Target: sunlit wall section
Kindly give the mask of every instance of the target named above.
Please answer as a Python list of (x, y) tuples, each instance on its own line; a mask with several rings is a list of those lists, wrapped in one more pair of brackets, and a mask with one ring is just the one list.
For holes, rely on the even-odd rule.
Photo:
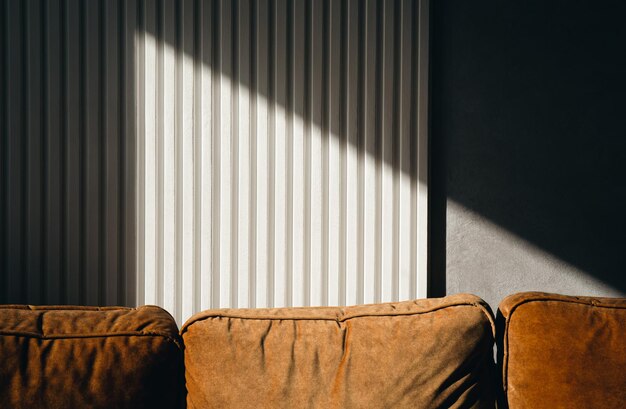
[(356, 304), (407, 299), (426, 296), (426, 148), (427, 27), (428, 3), (415, 1), (165, 1), (139, 3), (136, 37), (137, 83), (137, 240), (138, 302), (163, 305), (180, 321), (205, 308)]

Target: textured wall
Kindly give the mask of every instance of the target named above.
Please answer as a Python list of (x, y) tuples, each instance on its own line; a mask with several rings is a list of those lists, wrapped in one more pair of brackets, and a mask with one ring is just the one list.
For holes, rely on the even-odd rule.
[(197, 310), (214, 307), (352, 304), (413, 298), (426, 296), (428, 1), (399, 1), (132, 1), (4, 1), (2, 5), (2, 223), (2, 267), (0, 302), (118, 304), (159, 304), (181, 321)]
[(613, 295), (626, 293), (626, 234), (626, 180), (624, 174), (626, 147), (624, 116), (626, 85), (623, 45), (626, 40), (626, 28), (621, 20), (626, 10), (623, 2), (564, 1), (478, 2), (447, 0), (436, 2), (432, 16), (432, 98), (431, 261), (434, 271), (446, 273), (430, 277), (437, 292), (471, 291), (485, 298), (494, 308), (505, 295), (516, 291), (537, 290), (574, 294)]
[(132, 2), (59, 0), (43, 1), (22, 1), (9, 0), (0, 2), (0, 169), (0, 302), (43, 304), (135, 304), (135, 246), (134, 223), (135, 174), (134, 69), (134, 11)]
[(419, 94), (425, 91), (425, 71), (425, 48), (420, 49), (419, 2), (194, 2), (144, 3), (139, 20), (138, 43), (138, 137), (138, 258), (139, 300), (163, 305), (178, 317), (210, 307), (350, 304), (413, 298), (426, 293), (425, 239), (426, 207), (424, 184), (426, 168), (424, 138), (418, 139), (419, 128), (425, 137), (425, 105), (419, 106)]

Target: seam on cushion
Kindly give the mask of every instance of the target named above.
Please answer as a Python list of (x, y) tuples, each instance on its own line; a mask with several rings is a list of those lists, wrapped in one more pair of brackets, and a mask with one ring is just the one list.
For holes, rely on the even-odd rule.
[(246, 320), (270, 320), (274, 321), (278, 320), (287, 321), (329, 321), (339, 323), (358, 318), (377, 317), (387, 317), (408, 316), (421, 315), (436, 312), (444, 309), (456, 307), (478, 307), (487, 318), (491, 325), (492, 329), (492, 334), (495, 333), (495, 325), (492, 316), (484, 306), (478, 302), (467, 302), (440, 306), (422, 311), (387, 313), (382, 313), (378, 314), (370, 313), (358, 314), (346, 317), (338, 318), (312, 317), (287, 317), (265, 316), (258, 316), (250, 317), (234, 314), (221, 314), (217, 313), (205, 316), (197, 319), (184, 325), (180, 332), (181, 337), (185, 333), (190, 326), (199, 322), (212, 318), (228, 318)]
[(505, 338), (504, 336), (503, 367), (502, 373), (503, 381), (503, 387), (507, 404), (508, 402), (508, 366), (510, 354), (509, 353), (509, 326), (515, 311), (522, 305), (534, 302), (544, 302), (549, 301), (574, 304), (586, 305), (595, 308), (619, 309), (618, 310), (626, 309), (626, 306), (599, 304), (599, 300), (592, 298), (588, 301), (577, 297), (574, 299), (564, 299), (553, 296), (546, 295), (544, 296), (537, 296), (536, 298), (524, 299), (513, 305), (510, 309), (508, 315), (505, 319)]
[(182, 344), (180, 340), (165, 334), (154, 332), (123, 332), (105, 333), (83, 334), (71, 334), (45, 335), (24, 331), (18, 331), (0, 330), (0, 336), (9, 336), (31, 338), (46, 340), (80, 339), (89, 338), (129, 337), (161, 337), (175, 344), (178, 348), (182, 350)]
[(492, 335), (495, 341), (496, 334), (496, 330), (495, 319), (493, 315), (493, 312), (484, 305), (480, 303), (474, 303), (474, 305), (480, 309), (487, 317), (491, 325), (492, 331)]
[(0, 305), (0, 309), (11, 310), (45, 311), (80, 311), (95, 312), (99, 311), (103, 312), (114, 311), (134, 311), (146, 308), (146, 307), (153, 308), (155, 306), (143, 306), (135, 308), (116, 306), (107, 307), (85, 306), (74, 306), (70, 305), (64, 306), (52, 306), (54, 305), (46, 306), (28, 305), (10, 304)]
[(126, 311), (139, 311), (149, 309), (167, 312), (170, 317), (172, 316), (168, 311), (158, 306), (152, 305), (145, 305), (133, 308), (134, 307), (112, 306), (90, 306), (68, 305), (45, 305), (41, 306), (35, 305), (11, 304), (0, 304), (0, 310), (11, 310), (34, 311), (74, 311), (97, 312)]

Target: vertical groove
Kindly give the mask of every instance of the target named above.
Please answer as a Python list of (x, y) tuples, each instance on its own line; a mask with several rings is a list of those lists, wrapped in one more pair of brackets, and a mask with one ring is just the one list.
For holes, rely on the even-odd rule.
[(47, 252), (48, 244), (46, 239), (48, 230), (47, 226), (48, 190), (47, 176), (50, 172), (49, 167), (49, 146), (48, 141), (49, 137), (48, 122), (49, 118), (48, 111), (49, 106), (48, 99), (48, 79), (49, 71), (48, 56), (49, 52), (48, 47), (48, 18), (49, 12), (47, 0), (41, 0), (41, 30), (40, 34), (41, 56), (40, 74), (41, 100), (40, 104), (41, 120), (41, 127), (40, 144), (43, 151), (41, 156), (42, 160), (40, 178), (41, 201), (40, 208), (40, 224), (41, 228), (40, 233), (41, 259), (40, 263), (39, 280), (40, 285), (39, 292), (39, 298), (43, 304), (48, 303), (47, 299), (46, 288), (52, 283), (48, 283), (49, 272)]
[[(409, 111), (411, 115), (409, 130), (412, 142), (410, 148), (412, 152), (418, 152), (418, 105), (417, 107), (419, 81), (418, 76), (418, 69), (419, 59), (417, 42), (413, 42), (411, 53), (411, 94)], [(417, 190), (414, 182), (411, 187), (411, 249), (417, 248), (417, 207)], [(411, 299), (416, 297), (417, 277), (417, 252), (414, 250), (411, 253), (410, 295)], [(419, 2), (412, 4), (412, 38), (418, 38), (419, 32), (419, 24), (417, 24), (419, 17)], [(418, 175), (418, 165), (416, 159), (411, 162), (410, 174), (412, 178), (416, 179)]]
[(164, 91), (164, 49), (165, 45), (164, 40), (164, 7), (163, 0), (158, 0), (156, 7), (156, 71), (156, 106), (157, 112), (156, 121), (156, 171), (157, 175), (156, 190), (156, 241), (157, 251), (155, 292), (156, 290), (156, 301), (159, 305), (163, 305), (164, 299), (164, 290), (163, 286), (164, 276), (164, 253), (165, 239), (163, 230), (165, 221), (164, 208), (164, 144), (165, 140), (164, 129), (165, 125), (164, 108), (164, 102), (165, 98)]
[(136, 153), (136, 157), (137, 164), (135, 165), (137, 182), (136, 188), (137, 196), (136, 212), (137, 222), (137, 261), (136, 265), (137, 271), (137, 279), (136, 294), (138, 306), (145, 303), (145, 216), (145, 148), (145, 93), (142, 73), (145, 68), (145, 57), (144, 53), (145, 41), (145, 7), (144, 0), (138, 0), (136, 13), (137, 23), (137, 32), (135, 33), (136, 43), (136, 62), (137, 66), (136, 85), (136, 130), (137, 136)]
[(250, 45), (250, 128), (250, 173), (249, 177), (250, 185), (250, 205), (249, 209), (250, 213), (249, 220), (250, 222), (249, 233), (249, 298), (248, 303), (250, 308), (256, 308), (256, 284), (257, 280), (256, 257), (257, 252), (256, 239), (257, 231), (256, 227), (257, 223), (257, 185), (256, 181), (257, 155), (257, 75), (258, 54), (257, 45), (257, 0), (251, 0), (250, 5), (250, 34), (251, 38)]
[(416, 228), (416, 251), (419, 255), (416, 270), (416, 287), (417, 295), (421, 297), (427, 296), (427, 288), (428, 284), (427, 277), (428, 262), (427, 258), (428, 230), (428, 145), (429, 141), (428, 130), (428, 93), (429, 59), (428, 51), (429, 39), (429, 32), (430, 0), (421, 0), (414, 6), (419, 8), (418, 20), (413, 21), (419, 21), (419, 33), (414, 44), (419, 53), (417, 68), (417, 86), (415, 90), (417, 97), (416, 105), (417, 109), (418, 125), (415, 139), (416, 147), (414, 153), (417, 164), (417, 171), (414, 179), (417, 191), (417, 202), (414, 207), (418, 213)]
[(401, 59), (402, 41), (401, 34), (402, 30), (401, 9), (401, 3), (394, 4), (394, 39), (393, 43), (394, 49), (394, 60), (393, 89), (392, 93), (393, 105), (392, 138), (393, 138), (392, 153), (393, 157), (392, 161), (393, 171), (393, 243), (392, 247), (393, 251), (392, 296), (393, 301), (399, 300), (399, 281), (400, 233), (399, 223), (400, 221), (400, 170), (401, 165), (400, 161), (401, 133), (401, 92), (400, 88), (401, 74)]
[(340, 76), (339, 111), (340, 165), (340, 201), (339, 208), (341, 213), (339, 218), (340, 222), (339, 245), (338, 253), (339, 257), (339, 268), (338, 301), (339, 305), (346, 305), (346, 285), (347, 263), (346, 257), (347, 251), (347, 219), (348, 215), (347, 186), (348, 182), (347, 169), (347, 158), (348, 124), (347, 120), (348, 114), (348, 95), (348, 66), (347, 61), (349, 52), (348, 47), (349, 20), (348, 19), (348, 0), (342, 0), (340, 14), (340, 51), (339, 72)]
[(183, 137), (183, 68), (182, 64), (183, 56), (183, 27), (184, 21), (182, 1), (177, 1), (175, 8), (175, 23), (176, 31), (175, 50), (176, 56), (175, 79), (175, 140), (176, 151), (175, 158), (176, 202), (175, 206), (176, 230), (175, 234), (176, 256), (176, 266), (174, 288), (175, 298), (174, 317), (179, 323), (182, 319), (182, 278), (183, 274), (182, 269), (183, 263), (182, 252), (183, 194), (182, 190), (183, 178), (183, 153), (182, 149)]
[(359, 60), (358, 67), (357, 104), (358, 102), (357, 115), (357, 139), (358, 161), (358, 188), (357, 211), (358, 215), (357, 220), (357, 238), (358, 242), (357, 255), (357, 278), (356, 289), (357, 295), (356, 300), (357, 304), (362, 304), (364, 300), (365, 243), (364, 238), (365, 212), (364, 206), (365, 196), (365, 131), (365, 72), (366, 66), (365, 43), (365, 39), (367, 24), (365, 9), (365, 3), (361, 0), (358, 4), (358, 20), (359, 24), (358, 43), (358, 56)]
[(330, 77), (329, 73), (330, 59), (330, 5), (328, 0), (325, 0), (323, 6), (322, 41), (323, 45), (322, 60), (322, 105), (321, 109), (322, 149), (322, 231), (321, 237), (322, 239), (321, 249), (322, 262), (321, 281), (321, 295), (322, 293), (321, 305), (328, 305), (329, 279), (329, 245), (330, 241), (329, 222), (329, 164), (330, 134), (329, 114), (330, 104)]
[(285, 264), (286, 272), (285, 295), (285, 305), (289, 307), (293, 305), (293, 278), (294, 274), (293, 255), (293, 173), (294, 165), (293, 150), (294, 100), (294, 35), (294, 11), (293, 2), (287, 1), (286, 19), (287, 23), (286, 34), (286, 115), (287, 118), (286, 129), (286, 224), (285, 242), (286, 244), (286, 257)]
[(201, 280), (201, 226), (201, 209), (202, 203), (201, 199), (202, 175), (201, 161), (202, 155), (202, 137), (201, 133), (202, 101), (201, 95), (202, 89), (202, 78), (201, 74), (202, 70), (201, 62), (202, 54), (202, 12), (200, 0), (194, 0), (194, 116), (194, 215), (195, 226), (194, 233), (194, 270), (192, 280), (192, 300), (193, 311), (199, 311), (201, 303), (201, 290), (200, 286)]
[(0, 241), (0, 303), (8, 303), (8, 277), (9, 272), (7, 244), (8, 232), (7, 192), (8, 178), (8, 155), (7, 151), (8, 147), (7, 139), (9, 138), (8, 113), (7, 103), (8, 99), (8, 67), (9, 55), (8, 32), (8, 5), (6, 1), (2, 1), (0, 5), (1, 12), (0, 37), (2, 63), (0, 65), (0, 81), (3, 83), (0, 91), (0, 127), (1, 131), (0, 140), (0, 199)]
[(274, 299), (275, 287), (275, 210), (275, 117), (275, 84), (276, 80), (275, 75), (276, 64), (275, 35), (276, 25), (275, 27), (276, 0), (270, 0), (270, 4), (268, 16), (268, 100), (268, 150), (269, 154), (268, 167), (269, 182), (268, 183), (268, 196), (269, 200), (268, 209), (268, 259), (267, 282), (267, 297), (268, 307), (272, 307), (276, 304)]
[(30, 178), (29, 148), (30, 122), (29, 114), (30, 94), (29, 71), (30, 73), (29, 54), (29, 37), (28, 15), (28, 2), (22, 2), (22, 42), (23, 46), (22, 55), (23, 72), (22, 81), (22, 127), (26, 137), (22, 138), (22, 146), (21, 157), (22, 173), (25, 182), (22, 191), (22, 216), (21, 225), (23, 234), (20, 248), (21, 260), (21, 269), (20, 292), (22, 300), (28, 298), (28, 286), (30, 283), (30, 269), (28, 263), (28, 246), (30, 238), (29, 231), (29, 213), (30, 201), (28, 185)]
[(231, 182), (231, 279), (230, 287), (231, 299), (231, 304), (234, 308), (238, 306), (238, 248), (238, 223), (239, 205), (238, 201), (239, 181), (239, 165), (238, 161), (239, 153), (239, 124), (238, 120), (239, 88), (239, 66), (238, 57), (239, 37), (238, 33), (239, 17), (239, 13), (238, 0), (231, 0), (231, 35), (232, 47), (231, 56), (232, 60), (231, 99)]
[(62, 0), (61, 13), (61, 37), (62, 39), (60, 47), (61, 53), (61, 103), (62, 107), (61, 124), (61, 136), (62, 142), (61, 153), (62, 157), (61, 170), (62, 174), (61, 179), (62, 192), (61, 193), (62, 200), (61, 223), (62, 252), (61, 257), (61, 289), (60, 302), (64, 304), (69, 303), (70, 285), (71, 280), (70, 269), (70, 257), (69, 253), (70, 249), (69, 234), (70, 229), (68, 225), (69, 221), (70, 205), (68, 184), (70, 172), (69, 165), (70, 152), (69, 139), (69, 77), (69, 35), (68, 12), (68, 0)]
[(138, 198), (137, 191), (139, 184), (137, 180), (138, 175), (136, 161), (138, 151), (137, 112), (137, 68), (139, 62), (135, 50), (137, 46), (137, 33), (139, 26), (138, 5), (131, 2), (124, 2), (124, 36), (122, 40), (124, 44), (123, 84), (126, 91), (126, 98), (123, 105), (124, 113), (124, 130), (123, 160), (124, 166), (123, 173), (123, 205), (125, 210), (123, 214), (124, 238), (123, 243), (125, 244), (122, 255), (126, 277), (124, 281), (124, 299), (126, 304), (134, 306), (141, 302), (138, 298), (139, 275), (143, 273), (138, 270), (137, 259), (139, 255), (140, 245), (138, 241)]
[[(6, 182), (7, 197), (13, 197), (7, 204), (6, 217), (5, 221), (7, 225), (6, 250), (6, 268), (7, 274), (5, 278), (7, 285), (6, 295), (8, 304), (18, 302), (21, 291), (21, 276), (24, 270), (21, 265), (22, 224), (21, 209), (23, 208), (21, 182), (22, 177), (21, 173), (22, 167), (20, 163), (22, 144), (20, 136), (22, 122), (21, 113), (23, 93), (21, 76), (23, 71), (20, 65), (22, 59), (19, 54), (21, 43), (20, 19), (17, 15), (12, 20), (7, 17), (13, 13), (21, 15), (21, 9), (17, 8), (19, 4), (6, 1), (6, 42), (7, 62), (3, 68), (7, 70), (6, 77), (6, 125), (7, 129), (6, 138), (7, 160), (6, 167), (7, 171)], [(10, 37), (14, 41), (9, 41)], [(11, 100), (12, 104), (7, 103)]]
[(382, 126), (383, 118), (383, 106), (382, 102), (383, 94), (383, 82), (384, 78), (383, 67), (384, 45), (384, 13), (383, 0), (378, 0), (376, 10), (376, 46), (375, 91), (374, 101), (375, 121), (375, 131), (374, 129), (375, 141), (374, 143), (376, 155), (376, 186), (375, 247), (375, 266), (374, 289), (374, 302), (381, 302), (382, 290), (382, 200), (382, 182), (383, 138)]
[(99, 232), (98, 261), (98, 277), (97, 281), (99, 286), (98, 297), (98, 304), (103, 306), (106, 302), (106, 286), (105, 275), (107, 263), (106, 254), (107, 243), (106, 242), (106, 226), (107, 220), (105, 203), (107, 203), (106, 180), (106, 164), (107, 159), (106, 138), (108, 125), (106, 118), (106, 102), (107, 78), (106, 74), (107, 68), (106, 48), (107, 50), (106, 33), (106, 21), (105, 0), (100, 0), (99, 8), (100, 14), (99, 30), (100, 32), (99, 45), (100, 49), (99, 80), (99, 86), (100, 108), (99, 117), (100, 139), (99, 150), (100, 156), (99, 177), (100, 189), (99, 200), (97, 204), (98, 210)]
[(125, 277), (129, 272), (125, 270), (126, 262), (126, 246), (130, 243), (126, 243), (124, 231), (126, 224), (126, 213), (124, 209), (126, 185), (126, 157), (125, 142), (127, 137), (126, 132), (126, 112), (125, 105), (127, 100), (124, 96), (124, 92), (127, 87), (125, 72), (126, 62), (126, 4), (125, 0), (118, 0), (118, 26), (120, 30), (118, 40), (118, 59), (119, 63), (118, 70), (119, 79), (118, 106), (119, 124), (117, 129), (118, 133), (118, 164), (119, 168), (118, 179), (118, 189), (119, 193), (118, 197), (117, 210), (119, 216), (117, 229), (119, 238), (118, 243), (117, 286), (117, 303), (120, 304), (128, 305), (128, 301), (125, 296), (126, 292), (126, 282)]
[(303, 272), (304, 276), (302, 301), (304, 306), (308, 306), (312, 303), (310, 298), (311, 291), (311, 162), (310, 158), (311, 152), (311, 115), (312, 106), (311, 99), (312, 77), (311, 73), (312, 33), (313, 4), (312, 0), (307, 0), (305, 18), (304, 41), (304, 128), (304, 186), (304, 261)]
[(220, 0), (214, 0), (213, 19), (212, 25), (213, 29), (212, 66), (212, 111), (213, 124), (212, 132), (213, 154), (212, 162), (213, 166), (212, 207), (212, 242), (213, 246), (212, 251), (212, 287), (213, 291), (212, 298), (212, 308), (218, 308), (220, 305), (220, 228), (221, 223), (220, 219), (221, 203), (220, 185), (221, 167), (220, 153), (221, 148), (220, 137), (220, 77), (219, 73), (220, 65), (221, 41), (220, 28)]

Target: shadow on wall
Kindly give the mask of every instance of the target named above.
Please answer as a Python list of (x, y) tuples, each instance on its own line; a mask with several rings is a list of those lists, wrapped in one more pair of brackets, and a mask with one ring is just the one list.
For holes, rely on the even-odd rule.
[[(432, 60), (431, 231), (431, 261), (438, 271), (446, 271), (446, 260), (461, 248), (454, 243), (446, 242), (446, 207), (449, 218), (451, 203), (457, 203), (622, 293), (626, 293), (626, 167), (626, 129), (624, 122), (626, 79), (623, 74), (626, 61), (622, 49), (626, 39), (626, 28), (622, 21), (626, 6), (619, 2), (534, 1), (517, 3), (490, 1), (480, 3), (450, 0), (436, 2), (433, 12)], [(474, 265), (482, 263), (481, 271), (469, 271), (465, 280), (489, 275), (486, 280), (512, 286), (519, 284), (528, 289), (537, 286), (521, 271), (490, 271), (489, 254), (482, 254)], [(561, 290), (567, 283), (553, 282), (549, 291)], [(440, 292), (445, 287), (446, 277), (439, 277)]]
[(1, 213), (0, 258), (0, 303), (123, 305), (135, 305), (134, 157), (135, 129), (133, 109), (135, 67), (133, 51), (134, 31), (130, 30), (129, 2), (64, 0), (38, 1), (3, 0), (0, 4), (1, 75), (0, 108), (1, 159), (0, 198)]

